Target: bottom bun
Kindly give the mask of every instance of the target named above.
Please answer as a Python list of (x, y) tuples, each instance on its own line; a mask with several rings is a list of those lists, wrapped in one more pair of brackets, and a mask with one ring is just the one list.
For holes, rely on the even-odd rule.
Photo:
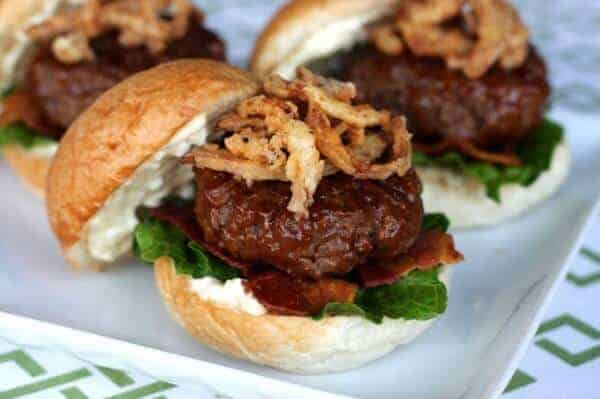
[(41, 198), (45, 197), (46, 178), (53, 158), (53, 154), (36, 153), (35, 151), (30, 151), (18, 145), (12, 145), (5, 147), (2, 151), (4, 156), (9, 164), (16, 172), (19, 175), (25, 186)]
[[(280, 316), (267, 314), (258, 316), (201, 299), (199, 295), (191, 289), (190, 276), (177, 275), (171, 258), (160, 258), (154, 266), (158, 286), (172, 315), (187, 331), (204, 344), (224, 354), (294, 373), (309, 374), (336, 372), (353, 369), (387, 354), (399, 345), (408, 343), (424, 332), (434, 321), (412, 321), (385, 319), (383, 323), (378, 325), (359, 317), (329, 317), (319, 321), (306, 317)], [(448, 286), (450, 274), (450, 268), (443, 268), (439, 278)]]
[(570, 149), (564, 141), (555, 150), (550, 169), (543, 173), (538, 178), (531, 186), (527, 187), (516, 184), (502, 186), (500, 194), (501, 202), (498, 203), (488, 197), (484, 186), (481, 182), (474, 178), (459, 174), (451, 170), (438, 167), (418, 167), (417, 171), (422, 181), (424, 189), (422, 197), (427, 212), (443, 212), (451, 220), (453, 228), (460, 228), (477, 227), (497, 224), (512, 218), (539, 204), (556, 192), (567, 177), (571, 161)]

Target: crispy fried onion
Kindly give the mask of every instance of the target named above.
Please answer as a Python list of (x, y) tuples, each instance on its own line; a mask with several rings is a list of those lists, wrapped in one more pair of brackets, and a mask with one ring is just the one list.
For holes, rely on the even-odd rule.
[[(371, 32), (371, 39), (382, 52), (392, 55), (398, 55), (407, 47), (415, 54), (421, 56), (439, 56), (445, 60), (449, 68), (461, 70), (470, 78), (474, 79), (480, 77), (497, 62), (506, 70), (521, 66), (527, 57), (529, 48), (529, 32), (508, 0), (407, 0), (401, 8), (395, 21), (391, 23), (385, 22), (374, 27)], [(458, 17), (462, 18), (462, 24), (447, 23)]]
[(264, 94), (253, 97), (242, 102), (235, 111), (222, 117), (216, 125), (219, 129), (232, 134), (225, 138), (222, 146), (211, 144), (200, 147), (186, 157), (184, 162), (193, 163), (198, 167), (228, 172), (251, 182), (257, 180), (278, 180), (291, 182), (292, 195), (287, 209), (305, 217), (313, 201), (313, 196), (323, 176), (341, 171), (360, 179), (386, 179), (394, 174), (403, 175), (411, 168), (411, 152), (410, 135), (406, 129), (405, 118), (394, 118), (386, 111), (380, 112), (367, 105), (351, 105), (356, 93), (353, 85), (317, 76), (305, 69), (299, 68), (298, 73), (299, 78), (293, 81), (287, 81), (277, 76), (270, 77), (263, 83)]
[(67, 64), (71, 64), (94, 59), (94, 54), (89, 44), (89, 39), (108, 31), (116, 29), (120, 32), (119, 40), (122, 45), (128, 47), (144, 45), (153, 53), (159, 53), (163, 51), (170, 41), (183, 37), (188, 29), (189, 20), (191, 15), (201, 19), (201, 13), (190, 4), (188, 0), (114, 0), (110, 1), (102, 0), (90, 0), (78, 8), (72, 8), (58, 14), (40, 24), (30, 27), (27, 32), (32, 39), (38, 41), (52, 41), (52, 50), (57, 59)]

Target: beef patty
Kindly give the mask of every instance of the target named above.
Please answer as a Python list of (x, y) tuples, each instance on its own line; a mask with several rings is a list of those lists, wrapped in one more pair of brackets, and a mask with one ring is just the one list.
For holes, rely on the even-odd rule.
[(96, 56), (96, 60), (67, 66), (54, 57), (48, 45), (42, 46), (33, 60), (26, 76), (26, 87), (30, 91), (48, 122), (55, 129), (46, 129), (54, 132), (57, 139), (73, 121), (104, 92), (130, 75), (152, 67), (160, 63), (181, 58), (207, 58), (225, 60), (225, 45), (217, 35), (206, 29), (194, 18), (187, 33), (183, 38), (171, 42), (162, 54), (154, 55), (144, 46), (130, 48), (119, 45), (117, 32), (110, 32), (93, 39), (90, 44)]
[(359, 95), (358, 101), (406, 115), (408, 119), (409, 128), (417, 140), (423, 142), (436, 142), (439, 138), (469, 139), (480, 148), (488, 149), (519, 141), (541, 123), (550, 92), (544, 61), (532, 47), (527, 61), (519, 68), (508, 71), (496, 66), (479, 79), (469, 79), (461, 72), (448, 69), (442, 59), (417, 57), (406, 51), (400, 56), (390, 56), (382, 53), (370, 44), (357, 48), (330, 61), (330, 65), (336, 65), (338, 78), (355, 82)]
[(229, 174), (207, 170), (196, 170), (197, 193), (195, 213), (206, 242), (216, 244), (236, 258), (257, 264), (267, 264), (294, 275), (318, 278), (324, 275), (345, 275), (356, 266), (369, 261), (383, 260), (395, 257), (407, 251), (420, 231), (423, 217), (423, 205), (420, 198), (421, 182), (413, 170), (403, 177), (394, 176), (384, 181), (354, 179), (341, 173), (324, 178), (319, 185), (308, 218), (301, 219), (286, 209), (291, 195), (289, 182), (256, 182), (251, 186)]

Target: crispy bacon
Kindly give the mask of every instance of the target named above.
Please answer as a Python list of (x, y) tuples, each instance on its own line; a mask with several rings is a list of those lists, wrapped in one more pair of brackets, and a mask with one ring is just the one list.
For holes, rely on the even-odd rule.
[(483, 161), (506, 166), (518, 166), (522, 165), (522, 160), (514, 153), (506, 152), (504, 153), (488, 151), (477, 148), (477, 146), (468, 140), (460, 140), (448, 138), (434, 144), (428, 144), (413, 142), (413, 146), (416, 150), (424, 153), (428, 155), (439, 155), (451, 150), (456, 150), (477, 160)]
[(0, 127), (19, 122), (23, 123), (33, 130), (41, 134), (53, 137), (57, 137), (58, 132), (47, 123), (43, 114), (40, 108), (29, 91), (25, 90), (17, 90), (8, 97), (4, 103), (2, 112), (0, 115)]
[(476, 147), (471, 141), (466, 140), (464, 141), (459, 141), (457, 144), (458, 148), (464, 153), (474, 158), (479, 160), (493, 163), (508, 166), (518, 166), (522, 165), (522, 161), (516, 154), (512, 153), (498, 153), (482, 150)]
[(318, 280), (313, 280), (293, 277), (280, 271), (271, 270), (253, 277), (246, 281), (246, 288), (251, 291), (261, 304), (266, 307), (269, 312), (282, 315), (309, 316), (317, 313), (326, 305), (332, 302), (353, 303), (358, 289), (356, 284), (339, 279), (331, 278), (325, 278)]
[(440, 155), (452, 149), (453, 145), (453, 141), (449, 139), (445, 139), (433, 144), (429, 144), (421, 143), (417, 141), (413, 141), (413, 148), (417, 151), (433, 156)]
[(415, 243), (409, 250), (407, 255), (413, 259), (416, 268), (423, 269), (427, 269), (435, 267), (441, 264), (448, 265), (459, 263), (463, 260), (463, 255), (456, 250), (453, 238), (450, 234), (439, 231), (428, 231), (422, 233), (417, 239)]
[(399, 280), (402, 276), (400, 275), (394, 270), (392, 265), (387, 266), (373, 265), (366, 264), (358, 267), (358, 273), (362, 284), (365, 288), (369, 288), (384, 285), (389, 285), (394, 283)]
[(426, 270), (431, 269), (440, 265), (449, 265), (458, 263), (463, 260), (463, 255), (456, 250), (452, 236), (441, 231), (430, 231), (421, 233), (407, 254), (403, 255), (384, 265), (363, 265), (358, 268), (358, 272), (363, 286), (367, 288), (382, 285), (394, 283), (414, 270)]

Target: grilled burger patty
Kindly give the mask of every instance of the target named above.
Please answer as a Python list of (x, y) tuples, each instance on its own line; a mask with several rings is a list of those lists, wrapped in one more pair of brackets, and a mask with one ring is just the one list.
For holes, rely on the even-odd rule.
[(320, 183), (308, 218), (301, 219), (286, 209), (290, 196), (290, 184), (283, 182), (255, 182), (250, 186), (229, 174), (207, 170), (196, 170), (197, 193), (195, 213), (206, 241), (219, 246), (236, 258), (257, 264), (267, 264), (294, 275), (318, 278), (324, 275), (343, 275), (362, 263), (393, 258), (407, 251), (419, 233), (423, 217), (423, 206), (420, 197), (422, 184), (413, 170), (403, 177), (394, 176), (384, 181), (358, 180), (340, 173), (323, 179)]
[(130, 75), (149, 68), (166, 61), (182, 58), (207, 58), (225, 60), (225, 45), (217, 35), (206, 29), (194, 19), (185, 37), (170, 43), (165, 51), (158, 55), (151, 54), (144, 46), (131, 48), (120, 45), (117, 32), (111, 32), (93, 39), (90, 44), (96, 56), (94, 61), (68, 65), (62, 63), (55, 58), (48, 45), (42, 46), (31, 64), (26, 77), (26, 87), (30, 91), (48, 122), (53, 127), (57, 137), (101, 94)]
[(391, 56), (384, 54), (371, 45), (364, 45), (330, 60), (330, 65), (336, 65), (338, 78), (356, 83), (359, 95), (358, 102), (371, 104), (377, 108), (388, 109), (407, 116), (410, 130), (416, 135), (416, 139), (423, 142), (434, 142), (442, 137), (460, 140), (470, 139), (480, 148), (488, 148), (518, 142), (541, 123), (550, 92), (545, 63), (532, 47), (529, 57), (521, 67), (508, 71), (496, 66), (479, 79), (469, 79), (461, 72), (448, 69), (442, 59), (417, 57), (406, 51), (401, 56)]

